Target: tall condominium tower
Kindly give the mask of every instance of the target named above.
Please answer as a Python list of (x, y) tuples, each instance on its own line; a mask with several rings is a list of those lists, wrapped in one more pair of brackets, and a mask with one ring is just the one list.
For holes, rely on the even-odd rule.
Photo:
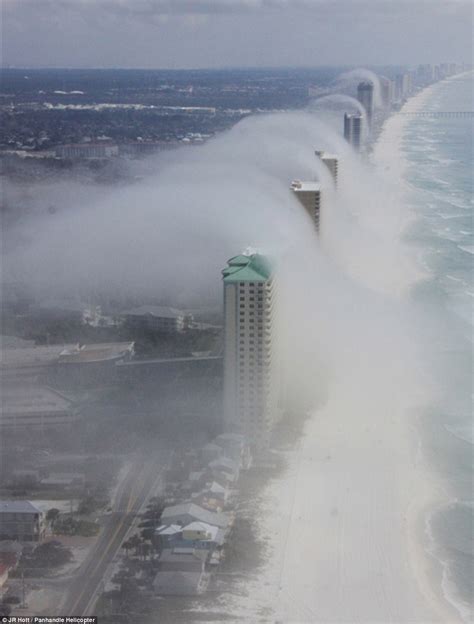
[(266, 257), (256, 253), (248, 255), (240, 255), (228, 260), (228, 267), (223, 270), (224, 298), (224, 428), (244, 435), (251, 447), (258, 451), (268, 447), (271, 429), (278, 417), (278, 385), (274, 333), (274, 280), (270, 263)]
[(323, 151), (315, 151), (315, 155), (324, 163), (330, 172), (334, 182), (334, 184), (337, 188), (338, 176), (338, 158), (336, 155), (327, 153)]
[(351, 114), (345, 113), (344, 118), (344, 137), (348, 142), (356, 151), (360, 150), (362, 144), (363, 128), (363, 117), (359, 114)]
[(379, 78), (380, 83), (381, 97), (382, 105), (386, 108), (390, 108), (392, 104), (394, 97), (394, 85), (393, 81), (383, 76)]
[(305, 209), (315, 225), (318, 234), (320, 229), (321, 193), (321, 184), (314, 182), (305, 182), (296, 180), (291, 183), (291, 189), (298, 199), (301, 204)]
[(357, 98), (364, 108), (366, 112), (368, 129), (370, 130), (372, 125), (372, 121), (374, 108), (373, 95), (374, 88), (372, 82), (361, 82), (358, 86), (357, 94)]

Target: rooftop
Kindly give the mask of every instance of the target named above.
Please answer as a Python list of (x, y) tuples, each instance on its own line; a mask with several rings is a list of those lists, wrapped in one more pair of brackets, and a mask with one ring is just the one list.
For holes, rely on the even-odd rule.
[(232, 258), (228, 261), (228, 267), (222, 271), (224, 283), (243, 282), (265, 282), (271, 278), (272, 269), (269, 261), (265, 256), (255, 253), (250, 255), (239, 255)]
[(2, 370), (44, 366), (51, 366), (58, 363), (85, 362), (107, 360), (113, 359), (124, 355), (133, 352), (134, 342), (129, 342), (81, 344), (66, 344), (58, 345), (9, 348), (2, 349), (2, 356), (0, 366)]
[(71, 409), (72, 402), (61, 394), (48, 387), (35, 385), (23, 384), (5, 385), (2, 389), (2, 398), (0, 420), (2, 420), (2, 415), (9, 416), (16, 414), (33, 414), (59, 412), (63, 412)]
[(338, 155), (334, 154), (328, 152), (317, 150), (316, 149), (315, 154), (315, 155), (319, 157), (322, 160), (338, 160)]
[(297, 193), (300, 192), (317, 192), (321, 191), (321, 184), (311, 181), (306, 181), (294, 180), (291, 184), (291, 190)]
[(175, 535), (176, 533), (180, 533), (183, 529), (184, 528), (180, 525), (176, 524), (172, 524), (168, 525), (161, 525), (160, 527), (156, 528), (155, 533), (156, 533), (160, 535)]
[(82, 345), (78, 344), (71, 347), (66, 347), (59, 355), (59, 363), (75, 363), (96, 362), (115, 359), (123, 357), (129, 354), (133, 354), (134, 348), (134, 342), (119, 342), (115, 343), (99, 343)]
[(209, 535), (210, 539), (215, 541), (217, 537), (219, 532), (219, 528), (215, 526), (202, 522), (195, 521), (187, 525), (182, 528), (183, 531), (194, 531), (203, 532)]
[(72, 347), (75, 345), (62, 345), (9, 348), (2, 349), (2, 355), (0, 368), (4, 369), (26, 367), (46, 366), (55, 364), (61, 352), (67, 347)]
[(122, 312), (122, 316), (148, 316), (146, 315), (162, 318), (178, 318), (187, 314), (182, 310), (171, 307), (165, 306), (144, 305)]
[(227, 515), (222, 513), (217, 513), (208, 511), (197, 505), (191, 502), (190, 502), (164, 508), (162, 515), (162, 521), (166, 521), (167, 518), (173, 519), (179, 516), (187, 514), (192, 517), (197, 521), (204, 522), (211, 525), (221, 527), (226, 527), (229, 521)]
[(0, 501), (0, 513), (24, 513), (37, 514), (41, 513), (39, 509), (32, 504), (31, 502), (27, 501)]

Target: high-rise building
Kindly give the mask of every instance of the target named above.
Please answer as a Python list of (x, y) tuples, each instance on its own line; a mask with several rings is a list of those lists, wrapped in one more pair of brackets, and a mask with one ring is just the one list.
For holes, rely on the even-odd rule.
[(251, 447), (258, 451), (268, 447), (272, 428), (278, 417), (278, 381), (274, 331), (275, 313), (275, 293), (272, 266), (266, 257), (257, 253), (238, 255), (228, 261), (228, 266), (223, 271), (224, 299), (224, 430), (243, 434)]
[(363, 124), (363, 117), (359, 114), (351, 114), (345, 113), (344, 118), (344, 137), (347, 141), (356, 151), (360, 150), (362, 144)]
[(395, 101), (401, 102), (405, 99), (409, 92), (410, 86), (410, 79), (409, 74), (406, 73), (402, 74), (397, 74), (395, 78)]
[(373, 95), (374, 87), (371, 82), (362, 82), (358, 84), (357, 94), (357, 98), (364, 108), (366, 112), (368, 129), (370, 130), (372, 125), (372, 121), (374, 109), (374, 104)]
[(390, 108), (392, 104), (394, 97), (394, 85), (393, 81), (388, 78), (382, 76), (379, 78), (380, 84), (381, 97), (382, 105), (386, 108)]
[(334, 184), (337, 188), (338, 176), (338, 157), (335, 155), (327, 153), (323, 151), (315, 151), (315, 155), (324, 163), (330, 172), (334, 182)]
[(318, 234), (320, 229), (321, 193), (321, 186), (319, 183), (310, 181), (302, 182), (304, 181), (294, 180), (291, 185), (291, 189), (314, 223), (316, 228)]

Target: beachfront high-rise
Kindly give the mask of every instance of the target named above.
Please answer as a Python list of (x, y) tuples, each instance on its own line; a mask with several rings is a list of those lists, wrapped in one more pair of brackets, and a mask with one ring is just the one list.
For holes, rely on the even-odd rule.
[(344, 137), (349, 144), (355, 149), (353, 150), (359, 151), (362, 145), (363, 127), (363, 119), (362, 115), (358, 114), (353, 114), (345, 113), (344, 118)]
[(381, 103), (384, 108), (389, 109), (393, 103), (394, 95), (394, 85), (393, 81), (388, 78), (384, 76), (379, 76), (380, 87)]
[(315, 225), (316, 231), (319, 235), (320, 228), (321, 210), (321, 186), (318, 182), (294, 180), (291, 185), (291, 189), (301, 204), (304, 208)]
[(324, 151), (316, 150), (315, 155), (325, 164), (332, 176), (334, 183), (335, 187), (337, 187), (338, 179), (338, 158), (335, 154), (330, 154)]
[(266, 257), (257, 253), (249, 253), (236, 256), (228, 261), (228, 266), (223, 270), (224, 304), (224, 430), (243, 434), (253, 450), (260, 451), (268, 448), (271, 430), (278, 417), (278, 380), (275, 347), (274, 325), (275, 321), (275, 292), (272, 266)]
[(373, 97), (374, 87), (371, 82), (362, 82), (358, 84), (357, 94), (357, 98), (364, 108), (366, 112), (367, 118), (367, 123), (369, 132), (372, 126), (372, 122), (374, 107), (374, 101)]

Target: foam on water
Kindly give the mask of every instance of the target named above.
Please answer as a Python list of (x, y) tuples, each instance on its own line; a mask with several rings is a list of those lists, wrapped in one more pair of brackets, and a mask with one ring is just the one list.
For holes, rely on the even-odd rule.
[[(474, 288), (472, 284), (473, 227), (472, 212), (472, 125), (469, 119), (432, 118), (414, 119), (406, 126), (403, 139), (400, 143), (401, 155), (406, 161), (404, 172), (415, 192), (413, 202), (419, 221), (412, 239), (419, 248), (417, 256), (425, 269), (431, 274), (431, 285), (424, 294), (428, 301), (434, 302), (445, 321), (446, 335), (442, 337), (445, 353), (439, 353), (441, 371), (439, 382), (442, 389), (444, 410), (438, 417), (429, 419), (423, 428), (434, 469), (439, 473), (457, 498), (427, 516), (425, 529), (430, 554), (442, 565), (442, 581), (439, 589), (449, 603), (455, 607), (464, 621), (471, 622), (473, 614), (471, 579), (474, 562), (472, 548), (473, 504), (464, 497), (472, 493), (472, 447), (474, 439), (471, 417), (471, 405), (472, 332)], [(424, 106), (430, 110), (472, 110), (472, 73), (438, 84), (432, 91)], [(447, 221), (458, 224), (457, 228), (447, 227)]]

